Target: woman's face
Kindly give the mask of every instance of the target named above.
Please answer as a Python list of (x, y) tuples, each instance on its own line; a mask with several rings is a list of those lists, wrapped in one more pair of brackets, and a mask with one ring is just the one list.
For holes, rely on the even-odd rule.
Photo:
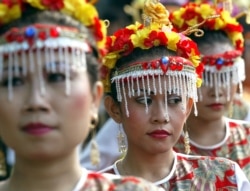
[[(84, 141), (89, 132), (90, 121), (92, 116), (97, 113), (99, 104), (102, 94), (102, 85), (97, 82), (92, 89), (87, 72), (86, 67), (76, 66), (71, 63), (69, 68), (70, 79), (68, 84), (70, 85), (70, 92), (67, 96), (65, 92), (66, 88), (65, 75), (64, 71), (59, 72), (59, 65), (64, 68), (65, 64), (60, 65), (59, 55), (54, 51), (54, 57), (56, 65), (56, 72), (52, 72), (46, 71), (45, 67), (46, 63), (44, 54), (37, 58), (36, 54), (33, 55), (35, 63), (32, 63), (34, 67), (34, 72), (29, 72), (24, 76), (15, 76), (12, 80), (12, 90), (7, 89), (11, 82), (8, 78), (8, 73), (10, 70), (8, 66), (8, 60), (5, 61), (3, 67), (3, 77), (0, 82), (0, 135), (4, 142), (16, 152), (17, 157), (21, 156), (28, 158), (44, 159), (57, 156), (61, 156), (72, 152), (76, 146)], [(25, 68), (22, 68), (20, 57), (18, 57), (18, 68), (20, 72)], [(41, 87), (41, 80), (38, 75), (42, 75), (44, 85)], [(11, 100), (7, 99), (11, 91), (13, 95)], [(45, 87), (45, 94), (41, 93), (42, 87)], [(41, 67), (37, 63), (38, 59), (41, 59)], [(27, 58), (27, 66), (31, 64)]]
[[(176, 94), (167, 94), (167, 99), (165, 95), (158, 92), (155, 95), (154, 88), (154, 80), (150, 79), (148, 84), (145, 86), (141, 80), (139, 83), (139, 88), (135, 90), (135, 96), (130, 97), (126, 93), (127, 104), (129, 116), (126, 115), (126, 109), (124, 95), (121, 103), (117, 104), (111, 100), (111, 96), (105, 99), (105, 105), (108, 112), (117, 122), (122, 124), (128, 139), (128, 149), (131, 150), (153, 154), (157, 154), (166, 152), (172, 149), (179, 137), (186, 119), (192, 106), (192, 101), (189, 99), (187, 110), (183, 112), (182, 97)], [(146, 100), (144, 96), (144, 92), (148, 92), (149, 88), (150, 86), (150, 93), (146, 95)], [(158, 83), (156, 83), (156, 90), (160, 88)], [(161, 83), (164, 84), (164, 78), (161, 78)], [(126, 85), (125, 92), (129, 91)], [(146, 113), (146, 104), (147, 103), (148, 110)], [(137, 95), (138, 90), (142, 94)], [(167, 118), (167, 112), (169, 116), (169, 121)], [(166, 99), (168, 104), (166, 106)], [(157, 77), (155, 81), (158, 81)]]
[[(203, 118), (207, 120), (213, 120), (218, 119), (225, 115), (230, 109), (230, 105), (233, 99), (237, 89), (237, 85), (231, 83), (231, 86), (228, 88), (223, 87), (219, 88), (214, 87), (216, 86), (202, 85), (202, 86), (199, 91), (199, 98), (200, 98), (197, 104), (198, 114), (198, 118)], [(230, 44), (222, 43), (214, 43), (213, 45), (209, 45), (205, 47), (202, 47), (200, 50), (203, 55), (208, 55), (223, 54), (224, 52), (233, 50), (232, 46)], [(209, 73), (207, 78), (206, 76), (205, 79), (212, 80), (208, 78), (210, 77)], [(220, 80), (223, 82), (223, 79)]]

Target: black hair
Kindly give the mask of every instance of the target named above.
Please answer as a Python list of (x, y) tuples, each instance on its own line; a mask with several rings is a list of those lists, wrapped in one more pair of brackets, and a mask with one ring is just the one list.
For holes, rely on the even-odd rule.
[(226, 33), (224, 31), (220, 30), (208, 30), (204, 29), (204, 35), (201, 37), (196, 36), (193, 34), (192, 34), (189, 36), (193, 41), (197, 43), (198, 46), (201, 51), (201, 52), (208, 46), (214, 47), (213, 46), (218, 43), (225, 44), (230, 44), (233, 48), (233, 45), (230, 39)]
[(242, 25), (244, 29), (243, 33), (244, 35), (250, 32), (250, 24), (247, 23), (246, 18), (247, 17), (245, 14), (244, 16), (237, 19), (238, 22)]
[(36, 23), (55, 24), (68, 27), (72, 27), (76, 28), (82, 33), (87, 34), (88, 39), (88, 43), (89, 43), (93, 50), (93, 54), (88, 54), (86, 55), (87, 63), (87, 68), (89, 77), (91, 84), (93, 84), (99, 79), (98, 72), (98, 67), (100, 64), (98, 60), (98, 56), (96, 42), (93, 35), (91, 33), (88, 28), (78, 21), (67, 15), (59, 12), (57, 11), (39, 10), (29, 5), (25, 5), (24, 10), (22, 14), (22, 17), (7, 24), (0, 27), (0, 35), (2, 35), (6, 32), (11, 28), (16, 27), (24, 27), (31, 24)]
[[(137, 48), (134, 49), (133, 52), (126, 56), (123, 56), (117, 61), (116, 66), (111, 72), (111, 79), (112, 77), (112, 72), (113, 74), (116, 70), (117, 69), (127, 64), (134, 62), (141, 61), (150, 60), (164, 56), (172, 56), (177, 54), (173, 51), (167, 49), (167, 48), (163, 46), (159, 46), (157, 47), (153, 47), (149, 49), (145, 49)], [(110, 95), (116, 102), (117, 100), (117, 93), (115, 83), (112, 83), (111, 86), (111, 92), (107, 94)]]

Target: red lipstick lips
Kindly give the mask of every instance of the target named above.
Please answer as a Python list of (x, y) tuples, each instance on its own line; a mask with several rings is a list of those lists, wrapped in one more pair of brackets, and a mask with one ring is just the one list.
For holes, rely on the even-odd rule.
[(214, 110), (219, 110), (223, 109), (224, 105), (220, 103), (214, 103), (207, 106), (211, 108)]
[(165, 130), (154, 130), (156, 131), (153, 131), (147, 135), (151, 135), (149, 136), (156, 138), (165, 138), (171, 135), (170, 133)]
[(27, 125), (22, 128), (23, 131), (29, 134), (37, 136), (43, 135), (53, 130), (54, 128), (48, 125), (47, 125), (40, 123), (31, 123)]

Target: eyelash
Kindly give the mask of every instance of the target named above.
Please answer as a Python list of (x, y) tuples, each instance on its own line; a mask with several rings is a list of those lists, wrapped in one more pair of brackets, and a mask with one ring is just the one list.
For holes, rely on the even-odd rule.
[[(64, 82), (66, 78), (65, 74), (63, 73), (48, 73), (46, 77), (46, 81), (49, 83), (57, 83)], [(12, 87), (17, 87), (23, 85), (24, 85), (25, 81), (25, 77), (13, 77), (12, 80)], [(6, 78), (1, 81), (1, 86), (4, 87), (8, 87), (9, 81), (10, 80)], [(72, 75), (71, 76), (72, 78)]]
[[(168, 104), (170, 105), (174, 105), (178, 104), (182, 102), (182, 98), (179, 96), (170, 96), (166, 99), (168, 100)], [(140, 97), (136, 99), (137, 103), (145, 105), (145, 99), (144, 97)], [(147, 106), (148, 105), (150, 105), (153, 101), (154, 100), (150, 97), (146, 97)]]

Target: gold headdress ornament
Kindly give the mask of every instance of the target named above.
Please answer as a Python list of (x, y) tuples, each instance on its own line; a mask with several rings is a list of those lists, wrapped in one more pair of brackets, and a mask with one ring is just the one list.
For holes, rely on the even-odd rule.
[[(91, 47), (92, 42), (89, 42), (87, 33), (83, 33), (73, 27), (67, 27), (53, 24), (35, 23), (24, 27), (12, 28), (0, 36), (0, 82), (3, 77), (3, 64), (4, 60), (8, 59), (8, 80), (9, 100), (13, 98), (12, 91), (12, 84), (14, 76), (25, 76), (29, 70), (29, 72), (33, 72), (36, 65), (42, 68), (41, 58), (41, 53), (45, 53), (46, 69), (47, 72), (65, 72), (65, 92), (68, 96), (70, 92), (70, 68), (72, 65), (86, 68), (86, 53), (91, 52), (95, 47)], [(105, 22), (99, 19), (97, 10), (92, 3), (95, 3), (95, 1), (88, 2), (84, 0), (9, 0), (0, 1), (0, 26), (6, 25), (12, 21), (22, 18), (22, 14), (29, 9), (30, 6), (40, 10), (47, 10), (60, 12), (73, 18), (80, 22), (90, 30), (95, 38), (99, 55), (104, 55), (105, 51), (106, 33), (106, 29)], [(45, 89), (42, 71), (41, 69), (38, 77), (39, 77), (41, 92), (43, 95), (45, 93)], [(54, 55), (56, 51), (59, 56), (59, 64), (56, 64), (55, 55)], [(36, 55), (37, 60), (34, 61)], [(21, 66), (22, 70), (19, 69)]]
[[(145, 1), (143, 13), (144, 24), (137, 22), (119, 30), (107, 39), (107, 46), (108, 52), (105, 57), (105, 61), (101, 69), (101, 78), (104, 84), (105, 92), (109, 93), (111, 90), (111, 83), (116, 82), (118, 102), (127, 98), (122, 98), (125, 90), (125, 84), (127, 84), (129, 91), (129, 96), (134, 96), (135, 81), (142, 77), (145, 77), (145, 84), (149, 83), (147, 80), (152, 77), (155, 78), (164, 78), (168, 76), (169, 83), (175, 84), (173, 88), (174, 93), (181, 94), (180, 90), (176, 86), (184, 87), (183, 98), (183, 104), (185, 105), (186, 97), (191, 97), (196, 103), (197, 99), (197, 89), (195, 89), (201, 85), (201, 75), (204, 67), (200, 64), (200, 55), (196, 44), (182, 33), (177, 33), (172, 29), (172, 25), (168, 18), (169, 14), (165, 7), (158, 0), (149, 0)], [(119, 68), (116, 67), (116, 64), (119, 59), (132, 53), (135, 48), (146, 49), (161, 46), (169, 50), (176, 52), (177, 56), (165, 56), (156, 60), (141, 62), (125, 65)], [(157, 92), (161, 93), (172, 92), (171, 86), (168, 90), (163, 84)], [(179, 92), (175, 92), (177, 88)], [(127, 115), (129, 113), (127, 108)], [(188, 29), (185, 33), (189, 32)]]
[[(240, 85), (241, 92), (242, 86), (241, 82), (245, 79), (244, 60), (240, 57), (243, 51), (244, 40), (242, 32), (243, 32), (243, 27), (238, 23), (236, 19), (230, 15), (230, 9), (225, 10), (214, 5), (207, 3), (188, 3), (182, 7), (178, 10), (171, 13), (170, 18), (175, 28), (179, 31), (184, 30), (198, 23), (209, 15), (214, 14), (219, 15), (219, 17), (212, 20), (206, 20), (201, 27), (207, 31), (224, 31), (234, 46), (235, 50), (226, 52), (222, 54), (212, 55), (202, 55), (202, 63), (204, 64), (203, 83), (205, 85), (216, 87), (216, 94), (218, 99), (219, 88), (223, 87), (227, 87), (228, 91), (228, 99), (230, 99), (230, 93), (231, 82)], [(229, 5), (225, 6), (224, 4), (224, 8), (230, 7)], [(217, 3), (221, 3), (221, 1), (217, 1)]]

